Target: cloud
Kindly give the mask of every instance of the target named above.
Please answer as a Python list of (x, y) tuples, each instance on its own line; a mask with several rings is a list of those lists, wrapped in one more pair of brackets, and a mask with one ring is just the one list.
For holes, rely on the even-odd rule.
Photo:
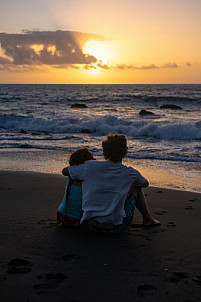
[(103, 64), (102, 60), (98, 60), (96, 64), (88, 64), (83, 67), (87, 70), (95, 69), (94, 70), (100, 69), (99, 70), (101, 69), (102, 70), (108, 70), (113, 68), (113, 67), (107, 64)]
[[(141, 66), (137, 66), (132, 64), (114, 64), (112, 65), (103, 63), (102, 60), (98, 60), (95, 56), (83, 53), (83, 47), (87, 41), (93, 40), (102, 41), (108, 40), (101, 35), (84, 33), (73, 31), (64, 31), (60, 30), (56, 31), (40, 31), (36, 29), (31, 31), (25, 30), (19, 34), (0, 33), (0, 70), (23, 72), (44, 70), (44, 67), (64, 68), (66, 69), (71, 68), (75, 69), (84, 68), (88, 70), (92, 69), (105, 71), (108, 70), (150, 70), (168, 68), (178, 68), (178, 64), (169, 62), (160, 66), (153, 64)], [(186, 64), (190, 67), (190, 62)]]
[(37, 31), (39, 30), (32, 31), (24, 30), (22, 34), (14, 34), (0, 33), (0, 42), (4, 55), (0, 56), (0, 65), (9, 64), (16, 66), (23, 65), (29, 66), (34, 65), (40, 65), (44, 64), (58, 67), (68, 65), (73, 66), (77, 64), (89, 64), (96, 63), (97, 61), (96, 57), (91, 55), (85, 54), (82, 51), (83, 45), (90, 40), (105, 40), (102, 36), (98, 35), (71, 31)]
[(105, 64), (103, 64), (102, 60), (99, 60), (97, 66), (98, 67), (104, 70), (108, 70), (110, 68), (109, 65)]
[(93, 69), (111, 70), (151, 70), (155, 69), (172, 68), (178, 68), (179, 66), (175, 63), (167, 63), (163, 65), (159, 66), (153, 64), (142, 66), (137, 66), (130, 64), (119, 64), (113, 65), (103, 64), (101, 60), (100, 60), (95, 64), (89, 64), (84, 67), (84, 68), (88, 70)]
[(8, 58), (2, 57), (0, 57), (0, 64), (10, 64), (11, 62)]
[(24, 72), (45, 72), (49, 71), (49, 67), (45, 65), (21, 65), (5, 64), (1, 64), (0, 62), (0, 71), (15, 72), (19, 72), (17, 73)]
[(159, 66), (158, 66), (154, 64), (147, 65), (143, 66), (137, 66), (129, 64), (130, 65), (122, 64), (118, 64), (114, 66), (115, 69), (122, 70), (127, 70), (131, 69), (136, 70), (151, 70), (155, 69), (172, 68), (178, 68), (178, 65), (175, 63), (166, 63), (166, 64)]
[(161, 68), (178, 68), (178, 65), (175, 63), (166, 63), (166, 64), (160, 67)]

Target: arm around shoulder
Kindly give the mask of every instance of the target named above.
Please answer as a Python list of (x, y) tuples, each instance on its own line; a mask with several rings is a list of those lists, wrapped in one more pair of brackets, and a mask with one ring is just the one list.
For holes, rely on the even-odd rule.
[(70, 176), (68, 169), (68, 167), (66, 167), (62, 170), (62, 174), (65, 176)]

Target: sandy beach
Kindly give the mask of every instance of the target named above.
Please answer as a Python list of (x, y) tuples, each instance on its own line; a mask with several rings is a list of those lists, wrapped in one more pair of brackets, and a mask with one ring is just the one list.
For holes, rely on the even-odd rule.
[(160, 226), (149, 228), (142, 228), (140, 214), (136, 211), (133, 224), (126, 233), (118, 235), (110, 235), (99, 233), (85, 229), (78, 229), (61, 226), (56, 226), (56, 210), (63, 196), (66, 178), (61, 175), (26, 172), (1, 171), (0, 176), (0, 265), (1, 269), (0, 278), (0, 285), (1, 301), (8, 302), (55, 301), (59, 302), (74, 301), (78, 302), (97, 301), (183, 301), (187, 302), (200, 301), (201, 287), (201, 242), (200, 238), (201, 222), (201, 194), (189, 192), (149, 187), (145, 191), (152, 214), (162, 222)]

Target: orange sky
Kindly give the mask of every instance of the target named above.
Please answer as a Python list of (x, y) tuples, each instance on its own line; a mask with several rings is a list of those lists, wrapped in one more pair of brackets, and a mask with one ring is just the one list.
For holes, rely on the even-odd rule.
[(117, 1), (68, 0), (37, 0), (33, 1), (19, 0), (3, 1), (0, 4), (0, 83), (112, 83), (201, 83), (201, 20), (200, 16), (201, 6), (201, 0), (172, 0), (168, 1), (160, 0), (145, 0), (137, 1), (133, 0)]

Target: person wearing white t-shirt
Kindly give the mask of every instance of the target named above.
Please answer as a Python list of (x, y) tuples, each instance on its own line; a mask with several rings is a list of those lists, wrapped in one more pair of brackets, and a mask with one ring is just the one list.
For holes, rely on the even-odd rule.
[(91, 228), (101, 231), (112, 233), (118, 233), (127, 229), (132, 221), (135, 207), (136, 206), (142, 215), (143, 219), (143, 226), (149, 226), (158, 225), (161, 223), (152, 217), (148, 209), (147, 204), (142, 188), (144, 187), (148, 187), (149, 183), (140, 173), (140, 172), (131, 167), (126, 166), (122, 164), (122, 160), (127, 153), (127, 141), (124, 135), (116, 133), (117, 134), (109, 134), (106, 139), (102, 142), (103, 154), (106, 161), (87, 161), (83, 164), (76, 166), (65, 167), (62, 171), (63, 175), (69, 176), (73, 179), (77, 179), (82, 180), (82, 205), (83, 215), (80, 223), (87, 220)]

